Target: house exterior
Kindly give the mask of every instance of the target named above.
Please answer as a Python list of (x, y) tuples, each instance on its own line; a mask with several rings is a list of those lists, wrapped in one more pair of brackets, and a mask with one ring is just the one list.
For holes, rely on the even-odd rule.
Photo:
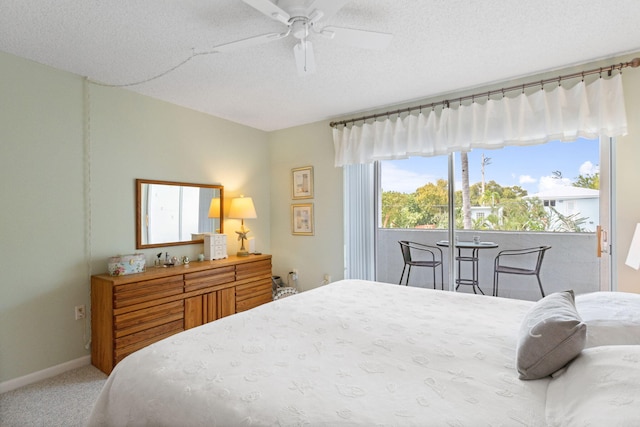
[[(588, 232), (595, 232), (599, 222), (599, 208), (600, 194), (599, 190), (570, 186), (557, 186), (547, 190), (526, 196), (524, 198), (534, 199), (535, 198), (541, 200), (546, 211), (553, 217), (556, 212), (566, 217), (571, 217), (584, 219), (584, 223), (579, 224), (583, 231)], [(554, 231), (561, 231), (559, 228), (556, 230), (552, 229)]]
[(471, 206), (471, 218), (474, 223), (477, 222), (482, 221), (489, 217), (491, 214), (495, 214), (499, 219), (499, 221), (502, 221), (503, 213), (503, 208), (501, 207), (497, 208), (489, 206)]

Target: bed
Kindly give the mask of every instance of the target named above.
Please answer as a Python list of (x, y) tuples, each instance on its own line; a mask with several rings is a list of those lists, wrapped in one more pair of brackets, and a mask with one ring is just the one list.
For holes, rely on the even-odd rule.
[[(542, 334), (531, 332), (531, 316), (541, 303), (400, 286), (368, 281), (344, 280), (273, 302), (169, 337), (134, 353), (118, 364), (110, 375), (92, 411), (88, 425), (245, 426), (418, 426), (433, 425), (456, 426), (530, 426), (569, 425), (606, 420), (608, 425), (640, 425), (640, 346), (620, 338), (617, 347), (602, 344), (588, 349), (585, 322), (571, 323), (584, 339), (578, 351), (562, 369), (553, 368), (556, 378), (544, 375), (538, 379), (524, 380), (518, 363), (537, 349), (523, 351), (523, 341)], [(609, 381), (584, 408), (585, 390), (601, 384), (605, 375)], [(553, 323), (545, 313), (544, 325)], [(598, 317), (598, 310), (592, 310), (591, 317)], [(640, 338), (631, 330), (631, 340)]]

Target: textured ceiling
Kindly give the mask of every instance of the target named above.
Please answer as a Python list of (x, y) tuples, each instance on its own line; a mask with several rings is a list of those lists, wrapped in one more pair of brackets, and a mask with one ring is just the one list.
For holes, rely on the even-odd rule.
[(172, 71), (166, 72), (193, 55), (221, 44), (266, 33), (283, 31), (284, 24), (271, 19), (239, 0), (0, 0), (0, 50), (104, 83), (122, 85), (160, 77), (127, 89), (263, 130), (270, 131), (341, 116), (603, 58), (640, 50), (640, 0), (482, 0), (351, 0), (324, 24), (393, 33), (394, 37), (386, 51), (374, 51), (349, 46), (312, 34), (318, 72), (301, 78), (297, 73), (292, 51), (295, 40), (290, 37), (243, 50), (196, 56)]

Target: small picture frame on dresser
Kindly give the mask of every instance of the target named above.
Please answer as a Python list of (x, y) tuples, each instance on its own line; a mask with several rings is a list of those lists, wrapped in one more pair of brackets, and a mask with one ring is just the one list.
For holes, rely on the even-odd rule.
[(306, 166), (292, 169), (292, 199), (308, 199), (314, 197), (313, 168), (312, 166)]
[(306, 203), (304, 204), (291, 204), (292, 235), (310, 236), (314, 235), (313, 203)]

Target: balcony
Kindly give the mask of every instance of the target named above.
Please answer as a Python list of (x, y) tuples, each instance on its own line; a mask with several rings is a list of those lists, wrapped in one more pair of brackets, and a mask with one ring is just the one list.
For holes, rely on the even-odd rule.
[[(479, 285), (485, 294), (491, 295), (493, 284), (493, 266), (494, 258), (500, 250), (525, 248), (546, 245), (553, 246), (545, 255), (540, 277), (546, 294), (571, 289), (577, 294), (600, 291), (600, 264), (596, 252), (597, 238), (595, 233), (501, 232), (462, 230), (457, 232), (460, 241), (471, 241), (473, 236), (480, 236), (481, 240), (495, 242), (500, 246), (496, 249), (481, 249), (479, 255)], [(405, 240), (434, 245), (438, 241), (448, 239), (448, 230), (401, 229), (378, 229), (376, 261), (376, 280), (391, 283), (398, 283), (403, 267), (403, 262), (398, 241)], [(532, 276), (500, 275), (499, 297), (536, 301), (541, 298), (536, 279)], [(432, 270), (427, 268), (412, 268), (409, 286), (432, 288)], [(449, 263), (448, 248), (443, 248), (445, 290), (448, 289), (448, 273)], [(461, 277), (470, 277), (469, 266), (462, 265)], [(471, 286), (459, 286), (459, 292), (473, 293)]]

